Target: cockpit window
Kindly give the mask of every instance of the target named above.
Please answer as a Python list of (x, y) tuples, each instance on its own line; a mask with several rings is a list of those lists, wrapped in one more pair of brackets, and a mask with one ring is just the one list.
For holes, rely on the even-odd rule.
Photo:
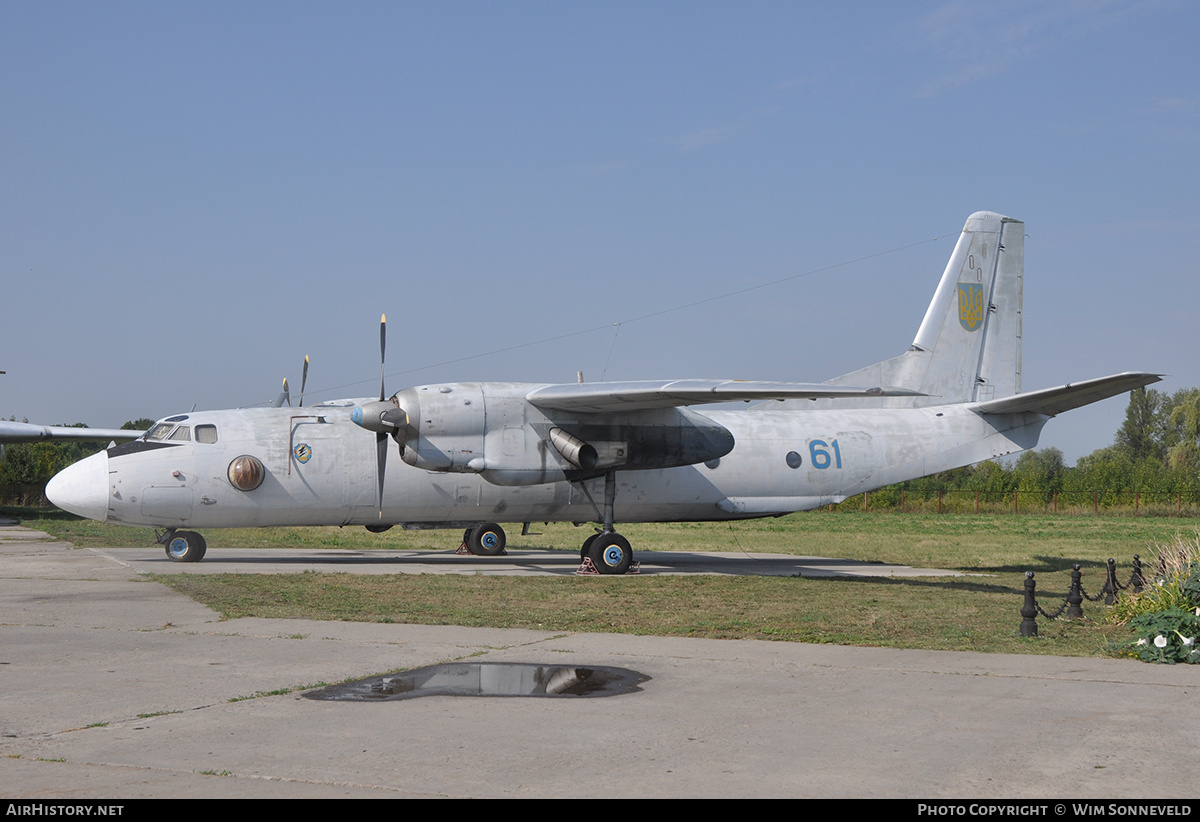
[(148, 441), (161, 441), (166, 439), (175, 426), (171, 423), (159, 423), (154, 426), (146, 433), (145, 438)]
[(190, 426), (180, 424), (170, 436), (169, 439), (173, 441), (191, 441), (191, 431)]
[(215, 425), (206, 424), (204, 425), (197, 425), (195, 429), (195, 437), (197, 442), (209, 444), (217, 442), (217, 430)]

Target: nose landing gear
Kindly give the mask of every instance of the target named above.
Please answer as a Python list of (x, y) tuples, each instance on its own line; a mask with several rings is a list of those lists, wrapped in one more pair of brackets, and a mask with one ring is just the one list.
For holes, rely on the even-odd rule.
[(172, 561), (181, 562), (198, 562), (203, 559), (206, 551), (206, 541), (199, 533), (190, 531), (178, 531), (170, 529), (160, 535), (157, 535), (157, 541), (164, 546), (167, 557)]

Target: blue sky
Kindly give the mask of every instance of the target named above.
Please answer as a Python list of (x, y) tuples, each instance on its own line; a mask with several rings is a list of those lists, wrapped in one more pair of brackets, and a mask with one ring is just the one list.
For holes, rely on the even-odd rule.
[[(1028, 390), (1130, 369), (1169, 373), (1164, 390), (1199, 385), (1200, 5), (1184, 2), (836, 3), (40, 3), (15, 0), (0, 5), (0, 256), (4, 293), (0, 346), (0, 413), (39, 422), (115, 426), (130, 418), (269, 401), (286, 375), (297, 389), (303, 355), (310, 354), (312, 399), (370, 395), (378, 389), (378, 315), (388, 313), (388, 393), (409, 384), (476, 379), (545, 381), (693, 377), (820, 381), (902, 352), (911, 340), (965, 218), (975, 210), (995, 210), (1026, 221), (1024, 387)], [(1075, 458), (1110, 443), (1126, 407), (1120, 397), (1049, 423), (1041, 441)]]

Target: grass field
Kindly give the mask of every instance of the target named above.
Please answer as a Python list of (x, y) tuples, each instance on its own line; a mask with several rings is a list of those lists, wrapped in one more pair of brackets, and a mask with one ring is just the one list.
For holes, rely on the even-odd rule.
[[(1134, 553), (1151, 563), (1158, 546), (1200, 532), (1200, 520), (1188, 518), (814, 512), (781, 518), (728, 524), (625, 525), (621, 529), (637, 550), (783, 552), (962, 570), (972, 577), (869, 580), (696, 576), (534, 578), (444, 575), (367, 576), (315, 573), (273, 576), (167, 574), (156, 578), (231, 618), (251, 616), (525, 628), (727, 638), (747, 638), (933, 649), (1091, 656), (1110, 656), (1128, 638), (1124, 628), (1106, 624), (1104, 604), (1084, 602), (1085, 620), (1039, 620), (1039, 638), (1018, 636), (1025, 570), (1035, 570), (1040, 604), (1054, 612), (1068, 591), (1072, 563), (1081, 563), (1085, 592), (1094, 595), (1103, 587), (1106, 559), (1117, 558), (1120, 581), (1127, 582)], [(206, 531), (210, 553), (225, 547), (454, 550), (461, 535), (458, 531), (388, 532), (378, 536), (359, 528), (284, 528)], [(30, 525), (82, 546), (152, 545), (152, 531), (85, 522), (67, 515), (8, 510)], [(509, 527), (509, 548), (576, 552), (587, 530), (562, 524), (536, 525), (537, 535), (521, 537), (519, 525)]]

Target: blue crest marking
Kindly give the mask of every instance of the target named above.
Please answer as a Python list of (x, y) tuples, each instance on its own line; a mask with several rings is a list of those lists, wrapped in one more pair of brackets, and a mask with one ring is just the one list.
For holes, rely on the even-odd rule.
[(293, 454), (296, 460), (302, 464), (308, 463), (312, 455), (312, 449), (307, 443), (300, 443), (293, 447)]

